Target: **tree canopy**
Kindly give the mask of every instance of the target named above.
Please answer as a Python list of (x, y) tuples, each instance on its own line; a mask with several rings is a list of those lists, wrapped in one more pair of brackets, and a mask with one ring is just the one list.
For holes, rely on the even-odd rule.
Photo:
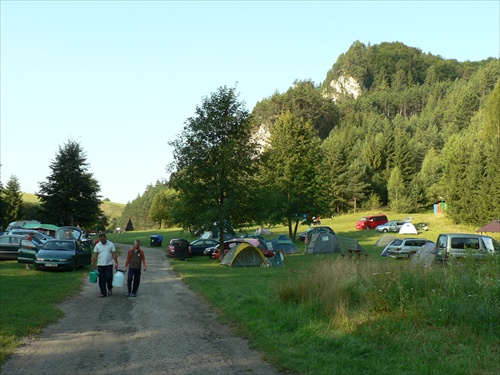
[(318, 197), (322, 196), (318, 179), (320, 166), (321, 154), (320, 140), (311, 120), (305, 121), (303, 117), (299, 117), (288, 111), (279, 116), (271, 128), (270, 142), (263, 155), (263, 161), (259, 185), (267, 192), (268, 200), (266, 207), (268, 215), (268, 220), (285, 224), (289, 229), (290, 238), (295, 238), (299, 222), (304, 215), (311, 214), (318, 217), (324, 210)]
[(185, 228), (211, 227), (214, 222), (218, 223), (220, 236), (222, 240), (224, 223), (229, 220), (235, 228), (249, 221), (252, 208), (252, 178), (256, 167), (257, 147), (251, 139), (251, 131), (250, 114), (239, 100), (234, 88), (228, 88), (224, 86), (202, 100), (202, 104), (196, 107), (195, 115), (186, 120), (183, 131), (177, 139), (169, 144), (174, 148), (174, 160), (169, 167), (171, 173), (170, 184), (179, 194), (173, 209), (178, 220)]

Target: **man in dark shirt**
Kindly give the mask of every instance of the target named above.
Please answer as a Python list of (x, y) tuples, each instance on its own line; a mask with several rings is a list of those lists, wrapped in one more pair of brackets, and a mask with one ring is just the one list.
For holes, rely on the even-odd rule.
[(128, 266), (128, 273), (127, 284), (128, 290), (127, 297), (136, 297), (140, 282), (141, 276), (141, 262), (146, 272), (146, 261), (144, 251), (140, 248), (141, 242), (140, 240), (135, 240), (133, 247), (129, 249), (125, 266), (126, 270)]

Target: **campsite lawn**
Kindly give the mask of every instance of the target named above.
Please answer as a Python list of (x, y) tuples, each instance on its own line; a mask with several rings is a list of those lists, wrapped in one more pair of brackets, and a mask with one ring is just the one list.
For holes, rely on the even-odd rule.
[[(304, 374), (325, 374), (329, 373), (350, 374), (368, 373), (373, 374), (414, 374), (419, 373), (434, 374), (492, 374), (500, 371), (498, 347), (500, 336), (497, 324), (500, 318), (498, 311), (498, 261), (483, 265), (471, 265), (471, 269), (446, 271), (440, 267), (427, 271), (410, 267), (408, 262), (398, 261), (384, 263), (370, 260), (358, 262), (336, 259), (326, 255), (318, 256), (294, 255), (286, 257), (286, 267), (240, 268), (223, 267), (211, 260), (198, 258), (188, 262), (172, 261), (173, 266), (187, 284), (217, 308), (223, 321), (232, 324), (240, 334), (250, 339), (252, 346), (264, 353), (264, 357), (282, 371)], [(478, 287), (477, 282), (492, 283)]]
[[(379, 257), (381, 250), (373, 244), (382, 235), (374, 231), (355, 231), (354, 226), (362, 213), (322, 220), (324, 225), (330, 225), (340, 236), (355, 237), (370, 255), (360, 261), (339, 260), (336, 255), (292, 255), (286, 257), (285, 267), (232, 268), (220, 266), (218, 262), (204, 257), (196, 257), (188, 261), (171, 260), (172, 266), (184, 281), (218, 311), (221, 321), (232, 325), (239, 334), (249, 339), (252, 347), (262, 352), (264, 357), (279, 370), (299, 374), (357, 374), (361, 373), (380, 374), (495, 374), (500, 372), (499, 257), (480, 263), (464, 263), (454, 267), (433, 267), (427, 270), (411, 266), (409, 262)], [(51, 273), (31, 273), (20, 270), (16, 262), (0, 262), (1, 289), (0, 346), (1, 361), (14, 349), (22, 336), (37, 332), (60, 315), (55, 305), (76, 291), (82, 278), (80, 273), (65, 273), (63, 282), (50, 281)], [(193, 239), (190, 235), (175, 229), (110, 234), (108, 238), (117, 243), (131, 244), (137, 237), (148, 247), (151, 234), (163, 235), (162, 249), (166, 251), (170, 238)], [(435, 241), (439, 232), (474, 232), (474, 228), (451, 225), (444, 216), (431, 214), (414, 215), (413, 222), (427, 222), (430, 230), (417, 236)], [(49, 317), (38, 317), (39, 327), (31, 326), (33, 312), (26, 310), (26, 294), (35, 307), (46, 302), (54, 311)], [(42, 282), (51, 298), (27, 291)], [(288, 232), (285, 227), (274, 227), (267, 240)], [(389, 219), (404, 219), (409, 215), (388, 213)], [(299, 250), (304, 251), (304, 244), (296, 242)], [(11, 316), (19, 316), (13, 327)], [(9, 299), (9, 313), (3, 308)], [(17, 296), (10, 295), (11, 288)], [(308, 227), (300, 226), (299, 232)]]

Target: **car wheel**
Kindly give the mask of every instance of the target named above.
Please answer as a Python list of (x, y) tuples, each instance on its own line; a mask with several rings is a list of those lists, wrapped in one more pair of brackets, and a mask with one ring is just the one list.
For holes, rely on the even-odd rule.
[(77, 269), (77, 263), (76, 260), (71, 269), (71, 271), (75, 272)]
[(384, 228), (383, 231), (383, 233), (387, 233), (388, 231), (388, 230)]

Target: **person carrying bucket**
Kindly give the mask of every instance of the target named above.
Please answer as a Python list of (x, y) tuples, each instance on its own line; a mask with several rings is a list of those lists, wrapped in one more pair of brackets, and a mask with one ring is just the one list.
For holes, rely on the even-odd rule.
[(112, 294), (113, 266), (113, 260), (115, 263), (115, 268), (118, 268), (118, 261), (114, 244), (107, 240), (106, 234), (102, 233), (99, 236), (99, 243), (94, 248), (94, 255), (92, 261), (92, 269), (95, 269), (95, 265), (97, 264), (97, 269), (99, 273), (99, 286), (101, 293), (99, 297), (105, 297)]
[(141, 241), (135, 239), (133, 247), (129, 249), (125, 265), (125, 269), (129, 268), (128, 269), (128, 273), (127, 284), (128, 290), (127, 297), (136, 297), (140, 282), (141, 276), (141, 262), (146, 272), (146, 260), (144, 252), (140, 247)]

